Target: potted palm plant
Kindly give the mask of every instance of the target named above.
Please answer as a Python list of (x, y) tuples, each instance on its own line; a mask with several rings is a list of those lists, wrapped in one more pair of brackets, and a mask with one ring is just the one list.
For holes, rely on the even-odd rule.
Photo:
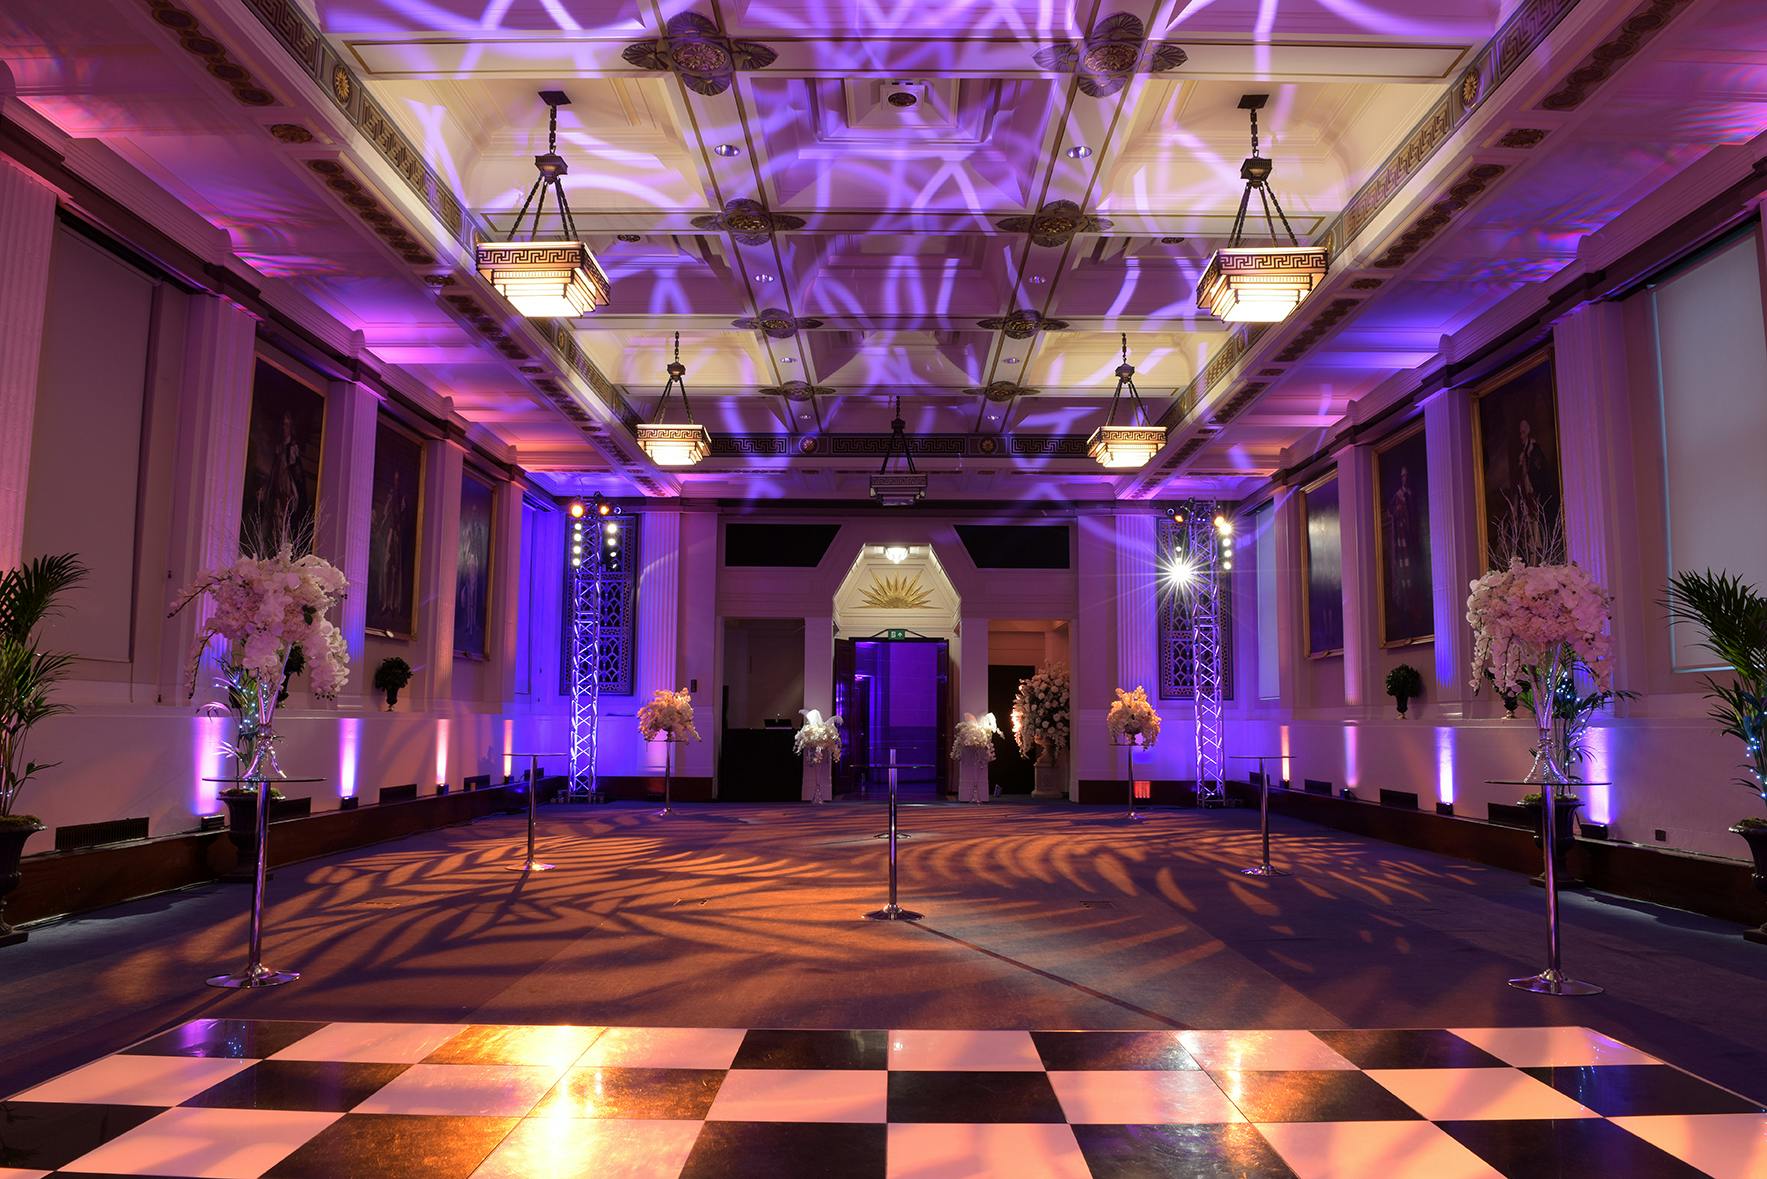
[[(60, 609), (60, 597), (84, 578), (87, 570), (72, 554), (40, 557), (0, 574), (0, 903), (21, 882), (19, 867), (24, 844), (44, 826), (35, 816), (17, 811), (19, 793), (28, 780), (51, 766), (26, 760), (24, 746), (33, 726), (69, 709), (53, 700), (54, 690), (74, 660), (70, 654), (41, 650), (37, 632), (42, 623)], [(26, 935), (6, 924), (0, 912), (0, 946), (22, 942)]]
[(1401, 664), (1390, 669), (1385, 678), (1385, 693), (1395, 700), (1399, 717), (1406, 718), (1409, 702), (1413, 699), (1420, 698), (1423, 690), (1423, 680), (1420, 672), (1413, 665)]
[[(1746, 760), (1735, 782), (1767, 802), (1767, 678), (1767, 599), (1754, 587), (1723, 571), (1680, 572), (1669, 581), (1666, 605), (1673, 620), (1695, 624), (1704, 636), (1701, 644), (1732, 670), (1729, 683), (1721, 683), (1713, 676), (1705, 676), (1706, 696), (1713, 706), (1708, 714), (1724, 733), (1743, 742)], [(1754, 881), (1758, 889), (1767, 893), (1767, 820), (1758, 815), (1744, 817), (1728, 830), (1747, 840), (1754, 863)], [(1767, 924), (1746, 933), (1749, 940), (1767, 943)]]

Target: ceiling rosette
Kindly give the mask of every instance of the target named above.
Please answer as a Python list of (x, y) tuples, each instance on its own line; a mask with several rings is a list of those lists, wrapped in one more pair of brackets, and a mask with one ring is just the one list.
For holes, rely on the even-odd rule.
[(1040, 68), (1053, 72), (1078, 75), (1078, 86), (1082, 93), (1096, 99), (1118, 93), (1134, 73), (1160, 73), (1175, 69), (1187, 62), (1187, 53), (1173, 42), (1148, 42), (1143, 22), (1133, 14), (1120, 12), (1104, 18), (1082, 42), (1060, 41), (1036, 52), (1033, 59)]
[(832, 396), (835, 392), (835, 388), (816, 386), (800, 380), (785, 382), (778, 386), (764, 387), (757, 390), (761, 395), (778, 396), (792, 402), (807, 402), (818, 396)]
[(997, 228), (1006, 233), (1028, 233), (1034, 245), (1045, 247), (1057, 247), (1067, 245), (1078, 233), (1099, 233), (1111, 228), (1112, 222), (1107, 219), (1085, 214), (1075, 202), (1063, 199), (1046, 203), (1033, 215), (1008, 217), (996, 222)]
[(1035, 395), (1039, 390), (1022, 386), (1009, 380), (996, 380), (983, 387), (965, 388), (964, 393), (971, 396), (981, 396), (992, 403), (1006, 403), (1018, 397)]
[(765, 44), (728, 38), (709, 18), (692, 13), (683, 13), (670, 18), (665, 25), (665, 37), (632, 43), (622, 53), (623, 60), (638, 68), (661, 72), (673, 71), (688, 89), (705, 96), (718, 96), (730, 89), (736, 72), (763, 69), (777, 59), (777, 53)]
[(1027, 339), (1043, 331), (1065, 331), (1069, 325), (1067, 321), (1045, 317), (1037, 311), (1026, 309), (1017, 309), (1002, 317), (995, 317), (978, 321), (977, 326), (986, 330), (1003, 332), (1009, 339), (1020, 340)]
[(695, 228), (728, 233), (736, 243), (747, 246), (767, 245), (776, 232), (801, 229), (806, 223), (803, 218), (785, 214), (773, 214), (760, 201), (750, 198), (738, 198), (727, 202), (720, 213), (700, 216), (692, 219), (691, 223)]
[(741, 318), (731, 321), (733, 327), (743, 330), (754, 330), (771, 339), (790, 339), (800, 330), (820, 328), (824, 322), (820, 319), (794, 316), (784, 308), (763, 308), (756, 316)]

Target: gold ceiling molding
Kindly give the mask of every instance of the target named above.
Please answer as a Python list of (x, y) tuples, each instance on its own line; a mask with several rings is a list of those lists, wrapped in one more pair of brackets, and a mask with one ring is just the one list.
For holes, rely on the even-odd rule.
[(813, 385), (801, 380), (786, 381), (780, 385), (760, 388), (757, 393), (768, 396), (778, 396), (792, 402), (807, 402), (818, 396), (832, 396), (836, 392), (834, 388)]
[(1499, 147), (1515, 149), (1531, 149), (1543, 141), (1549, 132), (1545, 129), (1529, 128), (1508, 129), (1496, 142)]
[(694, 228), (728, 233), (739, 245), (758, 246), (767, 244), (777, 231), (789, 231), (803, 228), (806, 223), (802, 218), (786, 214), (771, 213), (761, 201), (750, 198), (739, 198), (727, 201), (720, 213), (695, 217), (691, 222)]
[(1162, 73), (1175, 69), (1187, 62), (1187, 53), (1174, 42), (1148, 42), (1145, 27), (1140, 18), (1130, 13), (1118, 12), (1103, 18), (1081, 42), (1062, 40), (1036, 52), (1032, 58), (1038, 66), (1050, 72), (1078, 75), (1077, 85), (1082, 93), (1095, 98), (1106, 97), (1120, 92), (1134, 73)]
[(903, 575), (874, 577), (873, 583), (862, 592), (861, 599), (863, 606), (874, 609), (896, 611), (929, 609), (931, 605), (931, 591), (922, 586), (918, 575)]
[(1005, 403), (1022, 396), (1031, 396), (1037, 394), (1038, 390), (1022, 386), (1009, 380), (996, 380), (984, 387), (963, 389), (966, 395), (983, 397), (990, 402)]
[(1558, 111), (1573, 110), (1629, 60), (1676, 15), (1687, 7), (1691, 0), (1647, 0), (1630, 13), (1617, 30), (1585, 57), (1539, 104), (1542, 109)]
[(1492, 163), (1475, 164), (1456, 181), (1376, 259), (1370, 264), (1379, 269), (1394, 269), (1404, 264), (1411, 256), (1439, 234), (1452, 218), (1464, 209), (1507, 171), (1507, 165)]
[(227, 47), (204, 30), (195, 16), (167, 0), (145, 0), (146, 6), (155, 21), (178, 35), (180, 46), (203, 61), (208, 72), (227, 86), (235, 99), (243, 105), (261, 107), (276, 105), (278, 101), (273, 94), (257, 82), (246, 68), (233, 59)]
[(409, 265), (426, 268), (436, 265), (436, 258), (420, 240), (410, 233), (365, 185), (354, 177), (343, 164), (331, 159), (310, 159), (305, 162), (308, 168), (322, 179), (326, 187), (379, 236)]
[(1010, 339), (1023, 340), (1045, 331), (1063, 331), (1069, 327), (1068, 321), (1044, 317), (1040, 312), (1028, 309), (1016, 309), (1005, 316), (989, 318), (977, 321), (977, 326), (985, 330), (1000, 331)]
[(1034, 215), (1007, 217), (996, 222), (996, 227), (1004, 233), (1028, 233), (1034, 245), (1044, 247), (1058, 247), (1066, 245), (1079, 233), (1099, 233), (1111, 228), (1112, 222), (1106, 219), (1084, 214), (1078, 204), (1066, 199), (1047, 202)]
[(701, 95), (718, 96), (730, 89), (736, 72), (764, 69), (776, 60), (777, 53), (765, 44), (728, 38), (712, 20), (694, 13), (682, 13), (668, 19), (664, 37), (637, 42), (627, 46), (622, 53), (623, 60), (641, 69), (659, 72), (674, 72), (685, 87)]
[(739, 318), (731, 321), (731, 326), (740, 330), (754, 330), (771, 339), (792, 339), (799, 330), (812, 330), (823, 326), (823, 319), (793, 316), (789, 310), (773, 307), (761, 309), (755, 316)]

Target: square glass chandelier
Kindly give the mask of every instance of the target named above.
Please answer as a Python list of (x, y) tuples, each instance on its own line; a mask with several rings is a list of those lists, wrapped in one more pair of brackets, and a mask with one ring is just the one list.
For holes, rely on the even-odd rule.
[[(907, 507), (916, 504), (925, 496), (928, 486), (928, 476), (916, 471), (905, 433), (905, 421), (900, 412), (900, 400), (898, 396), (891, 426), (891, 435), (878, 473), (869, 477), (869, 496), (882, 507)], [(893, 473), (890, 469), (890, 462), (899, 447), (903, 466)]]
[[(707, 428), (693, 420), (684, 379), (686, 370), (680, 359), (679, 345), (680, 335), (678, 331), (674, 336), (674, 357), (667, 367), (667, 380), (650, 422), (637, 424), (635, 431), (636, 439), (641, 449), (658, 465), (664, 467), (683, 467), (695, 465), (711, 454), (711, 438)], [(670, 423), (663, 420), (670, 397), (675, 390), (679, 390), (686, 420), (680, 423)]]
[[(1088, 454), (1099, 466), (1109, 469), (1138, 469), (1150, 461), (1164, 446), (1167, 434), (1166, 427), (1154, 424), (1141, 401), (1133, 379), (1135, 372), (1127, 357), (1127, 333), (1122, 335), (1122, 362), (1116, 369), (1117, 384), (1104, 423), (1095, 429), (1088, 442)], [(1126, 388), (1131, 398), (1130, 423), (1121, 425), (1115, 423), (1118, 406)]]

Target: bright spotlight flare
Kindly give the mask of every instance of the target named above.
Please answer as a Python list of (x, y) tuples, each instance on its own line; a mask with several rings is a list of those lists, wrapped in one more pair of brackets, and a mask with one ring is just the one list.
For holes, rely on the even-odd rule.
[[(1268, 181), (1274, 167), (1273, 160), (1259, 156), (1257, 112), (1267, 103), (1268, 95), (1244, 95), (1238, 106), (1250, 114), (1252, 155), (1241, 163), (1240, 177), (1246, 182), (1228, 245), (1215, 253), (1196, 288), (1198, 309), (1226, 322), (1278, 323), (1287, 317), (1325, 277), (1329, 260), (1324, 246), (1301, 247)], [(1243, 246), (1244, 227), (1249, 201), (1254, 190), (1259, 194), (1271, 241), (1269, 246)], [(1280, 246), (1272, 209), (1290, 243)]]
[[(562, 181), (569, 167), (556, 152), (557, 108), (571, 101), (560, 91), (542, 91), (540, 96), (550, 109), (548, 152), (533, 158), (539, 174), (513, 224), (508, 241), (481, 241), (475, 251), (478, 272), (522, 315), (529, 318), (570, 318), (585, 315), (608, 302), (610, 282), (578, 235)], [(547, 190), (553, 193), (563, 233), (557, 238), (540, 238), (540, 223)], [(534, 208), (532, 228), (528, 240), (517, 240), (530, 206)]]
[(1161, 573), (1163, 579), (1169, 588), (1179, 591), (1187, 591), (1195, 582), (1198, 575), (1197, 563), (1187, 554), (1180, 551), (1169, 555), (1163, 563)]

